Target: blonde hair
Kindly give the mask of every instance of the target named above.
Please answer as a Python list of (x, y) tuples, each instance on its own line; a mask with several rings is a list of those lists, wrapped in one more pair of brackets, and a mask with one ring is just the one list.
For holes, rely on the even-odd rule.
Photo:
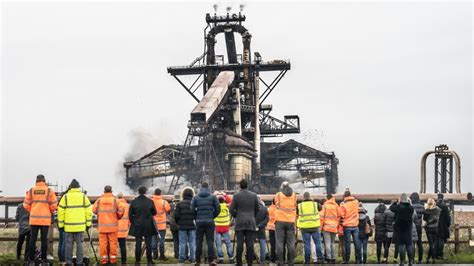
[(427, 201), (426, 205), (425, 206), (426, 209), (432, 209), (436, 208), (436, 203), (434, 199), (433, 198), (429, 198)]

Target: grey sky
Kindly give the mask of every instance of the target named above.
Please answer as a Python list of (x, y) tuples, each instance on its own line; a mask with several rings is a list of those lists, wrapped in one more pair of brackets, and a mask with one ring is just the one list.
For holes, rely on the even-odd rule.
[[(419, 166), (421, 154), (438, 144), (446, 143), (461, 155), (464, 191), (473, 190), (472, 165), (472, 3), (324, 3), (252, 3), (245, 6), (246, 26), (253, 35), (252, 50), (260, 52), (264, 59), (291, 59), (292, 68), (268, 100), (274, 107), (274, 115), (299, 114), (301, 119), (303, 135), (294, 138), (327, 151), (335, 151), (340, 161), (341, 190), (348, 185), (355, 192), (408, 192), (419, 190)], [(196, 103), (165, 70), (167, 66), (188, 64), (203, 51), (204, 13), (213, 11), (211, 3), (5, 3), (2, 7), (2, 59), (1, 188), (7, 196), (22, 194), (34, 183), (35, 174), (44, 173), (49, 180), (66, 186), (72, 178), (77, 178), (91, 194), (98, 194), (105, 184), (119, 185), (121, 163), (134, 145), (144, 152), (166, 143), (181, 143), (184, 139), (189, 113)]]

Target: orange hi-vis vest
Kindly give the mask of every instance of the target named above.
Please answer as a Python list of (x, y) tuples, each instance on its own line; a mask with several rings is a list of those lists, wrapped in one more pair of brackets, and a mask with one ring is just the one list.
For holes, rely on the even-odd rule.
[(276, 206), (273, 204), (269, 206), (268, 209), (269, 220), (266, 227), (267, 230), (271, 230), (274, 231), (275, 229), (275, 212)]
[(161, 195), (153, 195), (153, 200), (157, 213), (154, 217), (156, 224), (157, 229), (160, 230), (166, 230), (167, 215), (170, 211), (170, 205), (167, 201), (163, 199)]
[(340, 208), (341, 212), (341, 217), (343, 220), (342, 226), (346, 227), (355, 227), (359, 225), (359, 215), (358, 211), (359, 205), (359, 201), (353, 197), (349, 196), (344, 199), (343, 203)]
[(119, 204), (118, 200), (114, 196), (111, 192), (103, 194), (94, 204), (93, 209), (93, 213), (97, 214), (98, 220), (98, 229), (99, 233), (113, 233), (118, 232), (118, 221), (123, 215), (124, 211)]
[(276, 208), (275, 213), (275, 220), (276, 222), (280, 222), (295, 223), (296, 221), (297, 216), (296, 212), (297, 204), (297, 198), (295, 193), (293, 192), (291, 196), (287, 197), (286, 195), (281, 192), (277, 192), (275, 198), (275, 204)]
[(338, 233), (338, 227), (340, 219), (340, 214), (339, 207), (334, 198), (332, 198), (328, 200), (323, 204), (322, 212), (321, 210), (320, 215), (322, 223), (321, 227), (323, 231), (334, 233)]
[(30, 225), (43, 226), (50, 226), (51, 224), (52, 213), (57, 209), (57, 198), (54, 192), (43, 182), (37, 182), (35, 186), (28, 191), (24, 200), (23, 205), (26, 210), (30, 215), (29, 222)]
[(129, 205), (126, 200), (122, 198), (123, 199), (119, 199), (119, 204), (122, 209), (123, 207), (124, 213), (122, 217), (118, 222), (118, 233), (117, 237), (120, 238), (125, 238), (129, 235), (128, 234), (130, 223), (128, 214), (129, 210)]

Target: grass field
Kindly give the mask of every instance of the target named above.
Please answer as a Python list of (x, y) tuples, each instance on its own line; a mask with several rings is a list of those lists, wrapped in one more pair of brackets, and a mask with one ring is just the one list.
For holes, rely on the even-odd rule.
[[(461, 246), (461, 252), (457, 254), (454, 254), (452, 246), (446, 245), (446, 253), (447, 261), (437, 261), (437, 263), (450, 264), (474, 264), (474, 247)], [(0, 242), (0, 265), (21, 265), (21, 263), (16, 260), (15, 251), (16, 253), (16, 242)], [(161, 261), (157, 261), (157, 263), (164, 264), (176, 264), (177, 260), (173, 258), (173, 252), (172, 243), (166, 243), (166, 254), (169, 259), (165, 262)], [(134, 251), (134, 244), (130, 240), (127, 244), (128, 258), (128, 263), (134, 263), (133, 253)], [(0, 236), (7, 237), (5, 236), (13, 237), (17, 236), (17, 229), (2, 229), (0, 232)], [(368, 253), (369, 253), (368, 263), (375, 263), (376, 261), (374, 245), (369, 245)], [(296, 263), (303, 263), (303, 244), (298, 244), (297, 251)], [(89, 243), (84, 242), (84, 254), (90, 258), (93, 258), (92, 250)], [(57, 259), (57, 242), (55, 242), (54, 251), (56, 261)], [(96, 251), (98, 251), (98, 243), (94, 243)], [(97, 232), (93, 231), (93, 237), (97, 236)], [(256, 245), (256, 251), (258, 255), (258, 245)], [(57, 230), (54, 235), (57, 237)], [(426, 253), (427, 246), (425, 246), (425, 251)], [(338, 258), (338, 262), (340, 262), (340, 258)], [(390, 264), (393, 260), (389, 260)], [(171, 238), (171, 235), (166, 236)], [(144, 257), (142, 261), (146, 260)], [(391, 252), (393, 252), (392, 248)]]

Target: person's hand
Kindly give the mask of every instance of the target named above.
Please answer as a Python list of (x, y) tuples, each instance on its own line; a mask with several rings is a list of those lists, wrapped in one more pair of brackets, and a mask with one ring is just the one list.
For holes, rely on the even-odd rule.
[(86, 231), (89, 231), (90, 227), (91, 226), (86, 226)]

